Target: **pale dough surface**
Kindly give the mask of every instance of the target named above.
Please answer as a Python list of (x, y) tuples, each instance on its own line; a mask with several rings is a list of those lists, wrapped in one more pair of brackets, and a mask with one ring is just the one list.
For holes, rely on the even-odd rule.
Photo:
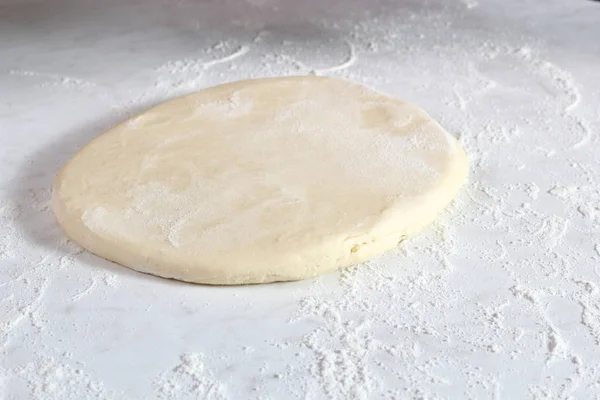
[(467, 159), (457, 140), (416, 105), (380, 94), (355, 83), (331, 78), (306, 76), (241, 81), (214, 87), (163, 103), (108, 131), (80, 150), (60, 173), (54, 185), (53, 208), (61, 225), (70, 238), (95, 254), (139, 271), (186, 281), (213, 284), (241, 284), (302, 279), (361, 262), (396, 246), (398, 242), (421, 231), (451, 200), (467, 176)]

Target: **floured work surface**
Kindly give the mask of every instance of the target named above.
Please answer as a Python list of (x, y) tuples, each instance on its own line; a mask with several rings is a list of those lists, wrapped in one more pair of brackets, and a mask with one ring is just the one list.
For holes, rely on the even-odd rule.
[[(101, 12), (95, 2), (59, 1), (4, 5), (0, 33), (11, 44), (0, 61), (0, 124), (2, 131), (0, 162), (0, 398), (76, 400), (95, 398), (117, 400), (140, 399), (382, 399), (596, 399), (600, 377), (600, 197), (600, 115), (600, 68), (598, 1), (556, 1), (546, 7), (518, 0), (401, 2), (335, 1), (306, 0), (302, 2), (266, 0), (177, 1), (113, 2)], [(51, 186), (58, 172), (76, 152), (101, 133), (157, 104), (225, 82), (269, 76), (305, 75), (311, 72), (345, 78), (419, 104), (460, 141), (469, 158), (470, 177), (453, 202), (423, 232), (373, 260), (312, 279), (266, 285), (216, 287), (191, 285), (135, 272), (93, 255), (67, 239), (50, 208)], [(35, 15), (35, 29), (24, 29), (13, 21), (31, 21)]]

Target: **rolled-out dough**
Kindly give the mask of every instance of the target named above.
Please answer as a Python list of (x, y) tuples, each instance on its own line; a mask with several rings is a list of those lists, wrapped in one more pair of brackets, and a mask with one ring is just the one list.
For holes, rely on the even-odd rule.
[(211, 284), (242, 284), (303, 279), (361, 262), (397, 245), (400, 241), (421, 231), (453, 197), (467, 175), (467, 158), (457, 141), (416, 105), (381, 94), (351, 82), (332, 78), (305, 76), (240, 81), (211, 88), (163, 103), (111, 129), (80, 150), (59, 174), (54, 187), (53, 209), (67, 235), (93, 253), (139, 271), (186, 281)]

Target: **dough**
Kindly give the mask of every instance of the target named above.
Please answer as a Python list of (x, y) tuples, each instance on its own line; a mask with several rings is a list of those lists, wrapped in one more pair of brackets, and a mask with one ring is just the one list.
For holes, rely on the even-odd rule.
[(303, 279), (361, 262), (396, 246), (401, 241), (420, 232), (453, 197), (467, 175), (467, 159), (458, 142), (416, 105), (377, 93), (356, 83), (326, 77), (304, 76), (240, 81), (211, 88), (163, 103), (111, 129), (80, 150), (59, 174), (54, 187), (53, 208), (58, 220), (69, 237), (95, 254), (141, 272), (187, 281), (210, 284), (244, 284)]

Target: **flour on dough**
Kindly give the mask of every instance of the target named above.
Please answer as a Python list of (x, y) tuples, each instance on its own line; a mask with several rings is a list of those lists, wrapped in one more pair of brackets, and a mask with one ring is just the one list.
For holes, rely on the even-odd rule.
[(242, 284), (303, 279), (364, 261), (397, 245), (400, 240), (419, 233), (453, 197), (467, 176), (467, 159), (458, 142), (416, 105), (383, 95), (352, 82), (325, 77), (305, 76), (241, 81), (214, 87), (160, 104), (99, 136), (75, 155), (58, 175), (53, 192), (53, 209), (67, 235), (93, 253), (136, 270), (170, 278), (208, 284)]

